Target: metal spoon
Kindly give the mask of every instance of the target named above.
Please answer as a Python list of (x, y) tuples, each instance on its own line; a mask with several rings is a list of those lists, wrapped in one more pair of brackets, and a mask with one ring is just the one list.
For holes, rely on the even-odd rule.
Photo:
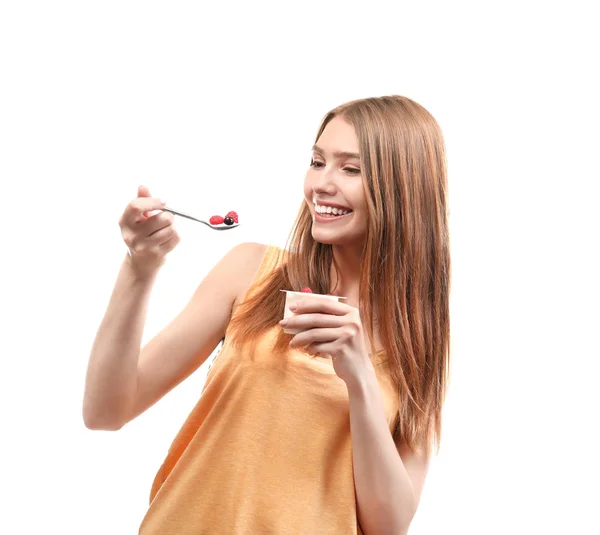
[(162, 210), (166, 211), (179, 216), (201, 223), (211, 228), (211, 229), (220, 231), (225, 230), (229, 230), (238, 227), (240, 223), (232, 225), (213, 225), (205, 221), (192, 216), (171, 208), (167, 207), (163, 207)]

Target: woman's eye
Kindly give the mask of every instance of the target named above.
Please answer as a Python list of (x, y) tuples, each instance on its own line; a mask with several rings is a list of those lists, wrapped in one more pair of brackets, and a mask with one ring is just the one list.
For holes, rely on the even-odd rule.
[(310, 165), (311, 167), (316, 168), (321, 168), (324, 164), (322, 162), (318, 162), (313, 160)]
[(352, 174), (360, 174), (360, 169), (354, 168), (345, 168), (344, 170), (349, 173)]

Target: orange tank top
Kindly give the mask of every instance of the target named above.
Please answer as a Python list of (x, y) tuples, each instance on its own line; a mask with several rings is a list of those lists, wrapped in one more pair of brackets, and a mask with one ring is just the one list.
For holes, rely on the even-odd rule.
[[(138, 532), (142, 535), (221, 535), (272, 534), (337, 535), (362, 533), (358, 525), (353, 474), (348, 395), (344, 382), (336, 376), (330, 360), (311, 357), (300, 350), (291, 350), (284, 356), (275, 357), (270, 348), (280, 326), (276, 325), (264, 335), (252, 353), (227, 342), (231, 333), (227, 332), (225, 342), (209, 373), (200, 399), (177, 435), (153, 483), (149, 509)], [(383, 395), (390, 432), (398, 410), (397, 391), (391, 379), (384, 354), (375, 354), (373, 361)], [(275, 268), (278, 249), (270, 245), (248, 296), (252, 294), (259, 282)]]

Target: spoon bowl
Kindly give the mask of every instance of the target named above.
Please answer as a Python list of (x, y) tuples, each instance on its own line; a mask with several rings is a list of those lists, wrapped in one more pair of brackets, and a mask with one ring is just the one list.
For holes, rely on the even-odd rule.
[(213, 225), (208, 222), (177, 210), (173, 209), (169, 207), (163, 207), (162, 210), (173, 214), (182, 217), (201, 223), (205, 225), (214, 230), (220, 231), (229, 230), (239, 227), (239, 223), (231, 225), (227, 225), (223, 224), (219, 225)]

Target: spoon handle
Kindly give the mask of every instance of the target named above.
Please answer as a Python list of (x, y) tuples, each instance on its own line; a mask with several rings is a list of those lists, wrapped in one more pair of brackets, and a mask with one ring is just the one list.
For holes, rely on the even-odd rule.
[(163, 207), (162, 210), (172, 213), (172, 214), (180, 216), (194, 221), (199, 222), (211, 227), (210, 223), (208, 223), (202, 220), (196, 218), (192, 216), (171, 208), (167, 207)]

